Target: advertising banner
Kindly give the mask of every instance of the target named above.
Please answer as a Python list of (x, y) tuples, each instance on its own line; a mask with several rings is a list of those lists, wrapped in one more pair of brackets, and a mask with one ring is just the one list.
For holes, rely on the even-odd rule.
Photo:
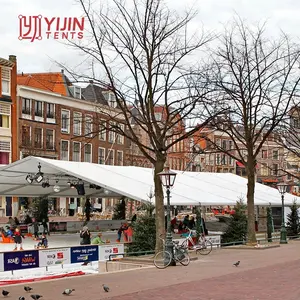
[(70, 248), (61, 248), (59, 249), (54, 249), (40, 250), (39, 253), (39, 266), (42, 267), (58, 265), (67, 264), (71, 264), (70, 253)]
[(39, 255), (38, 250), (33, 250), (29, 251), (21, 251), (9, 252), (3, 253), (4, 261), (4, 271), (18, 270), (25, 269), (35, 268), (39, 267)]
[(0, 272), (3, 272), (4, 270), (4, 262), (3, 253), (0, 253)]
[(71, 252), (71, 263), (81, 263), (89, 261), (98, 261), (99, 259), (98, 246), (96, 245), (94, 246), (86, 246), (72, 247), (70, 248)]
[(99, 246), (99, 261), (105, 261), (109, 260), (109, 256), (112, 254), (115, 254), (110, 258), (112, 259), (121, 258), (124, 256), (122, 255), (115, 255), (118, 254), (123, 254), (124, 252), (124, 244), (113, 244), (111, 245), (103, 245)]

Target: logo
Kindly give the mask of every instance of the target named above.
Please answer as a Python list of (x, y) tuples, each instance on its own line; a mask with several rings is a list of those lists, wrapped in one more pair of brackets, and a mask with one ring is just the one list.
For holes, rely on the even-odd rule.
[(64, 257), (64, 256), (63, 252), (58, 252), (57, 255), (57, 259), (63, 259)]
[(118, 248), (113, 248), (113, 253), (118, 253)]
[(41, 15), (31, 16), (27, 16), (19, 15), (19, 40), (30, 40), (31, 43), (35, 40), (42, 40), (44, 36), (47, 40), (51, 38), (58, 40), (59, 39), (83, 39), (84, 23), (84, 17), (79, 18), (75, 17), (51, 17), (53, 18), (44, 17)]
[(51, 254), (53, 255), (47, 255), (47, 258), (50, 259), (55, 259), (55, 254)]
[(22, 263), (34, 263), (35, 262), (35, 258), (31, 257), (23, 257), (22, 259)]
[(111, 249), (107, 249), (106, 251), (105, 249), (105, 253), (112, 253), (112, 250)]
[(8, 259), (7, 263), (8, 261), (8, 264), (19, 264), (20, 261), (19, 258), (15, 258), (13, 259)]

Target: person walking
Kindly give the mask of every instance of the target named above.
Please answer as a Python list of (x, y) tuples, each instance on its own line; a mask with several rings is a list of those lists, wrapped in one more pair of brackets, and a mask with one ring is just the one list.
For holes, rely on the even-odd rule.
[(90, 220), (91, 206), (90, 199), (86, 199), (85, 208), (86, 222), (89, 222)]
[[(82, 230), (81, 232), (80, 230), (80, 236), (81, 240), (80, 245), (90, 245), (91, 243), (91, 234), (87, 226), (84, 226)], [(82, 266), (84, 266), (88, 265), (89, 261), (87, 261), (83, 263)]]
[(39, 234), (38, 236), (39, 232), (39, 222), (38, 224), (37, 219), (34, 218), (33, 220), (32, 227), (33, 225), (34, 236), (34, 240), (39, 240)]
[(41, 225), (42, 223), (43, 229), (43, 234), (48, 234), (49, 237), (50, 235), (50, 231), (49, 233), (48, 225), (46, 219), (43, 219)]

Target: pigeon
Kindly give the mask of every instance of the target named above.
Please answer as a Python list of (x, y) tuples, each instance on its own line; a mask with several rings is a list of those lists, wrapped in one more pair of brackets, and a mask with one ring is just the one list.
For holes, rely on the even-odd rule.
[(24, 286), (24, 290), (27, 292), (29, 292), (34, 288), (32, 288), (28, 286)]
[(2, 290), (2, 295), (4, 296), (8, 296), (9, 292), (5, 290)]
[(236, 266), (234, 267), (238, 267), (240, 263), (240, 261), (238, 261), (232, 265)]
[(43, 296), (36, 294), (32, 295), (31, 294), (31, 298), (35, 300), (37, 300), (41, 298), (42, 296), (43, 298)]
[(17, 299), (20, 300), (25, 300), (25, 297), (21, 296)]
[(74, 291), (76, 290), (74, 289), (65, 289), (63, 293), (61, 294), (65, 295), (69, 295)]
[(102, 285), (105, 292), (109, 292), (109, 287), (104, 284)]

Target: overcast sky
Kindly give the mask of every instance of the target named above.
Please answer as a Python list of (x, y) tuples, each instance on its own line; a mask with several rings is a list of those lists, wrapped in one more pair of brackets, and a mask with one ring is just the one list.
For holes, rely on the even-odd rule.
[[(7, 58), (11, 54), (17, 55), (18, 60), (18, 72), (39, 72), (58, 71), (61, 69), (50, 60), (55, 60), (68, 65), (80, 60), (79, 54), (70, 49), (66, 46), (52, 39), (48, 40), (44, 38), (40, 41), (36, 40), (33, 42), (26, 40), (19, 41), (19, 23), (18, 16), (23, 15), (27, 16), (34, 15), (41, 15), (45, 17), (79, 17), (83, 15), (79, 5), (73, 0), (53, 0), (49, 1), (33, 0), (1, 0), (0, 21), (0, 34), (1, 38), (0, 57)], [(188, 0), (167, 0), (171, 5), (177, 9), (182, 9), (182, 3), (193, 5), (200, 11), (195, 21), (194, 26), (204, 26), (206, 29), (218, 31), (222, 30), (223, 24), (231, 20), (235, 13), (239, 14), (242, 18), (252, 23), (268, 21), (268, 35), (277, 35), (280, 29), (297, 39), (299, 34), (300, 0)], [(96, 2), (105, 0), (93, 0)]]

